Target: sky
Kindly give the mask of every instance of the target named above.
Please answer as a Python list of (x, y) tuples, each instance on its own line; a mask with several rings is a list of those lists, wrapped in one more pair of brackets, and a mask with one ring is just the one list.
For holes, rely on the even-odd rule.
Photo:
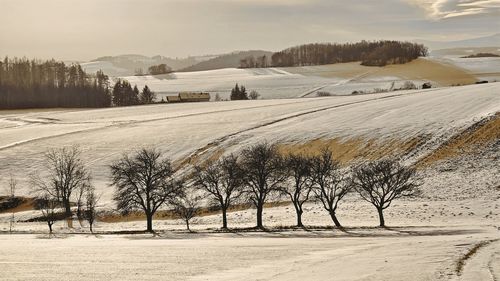
[(341, 42), (382, 39), (412, 40), (419, 39), (445, 41), (466, 39), (489, 35), (500, 32), (500, 0), (0, 0), (0, 56), (19, 56), (87, 61), (101, 56), (127, 54), (160, 55), (172, 57), (185, 57), (191, 55), (220, 54), (237, 50), (265, 50), (276, 51), (299, 44), (318, 42)]

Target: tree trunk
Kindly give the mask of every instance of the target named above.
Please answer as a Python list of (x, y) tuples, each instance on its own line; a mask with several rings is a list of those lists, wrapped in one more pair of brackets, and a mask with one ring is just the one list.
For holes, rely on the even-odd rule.
[(263, 227), (262, 217), (263, 211), (263, 204), (261, 203), (260, 202), (257, 206), (257, 226), (255, 227), (260, 228), (262, 229)]
[(48, 223), (49, 231), (50, 235), (52, 232), (52, 223)]
[(186, 226), (188, 231), (191, 232), (189, 224), (189, 220), (186, 220)]
[(65, 215), (67, 223), (67, 225), (69, 228), (73, 228), (73, 222), (72, 217), (71, 206), (69, 200), (63, 202), (65, 210)]
[(336, 227), (341, 228), (342, 228), (342, 226), (336, 216), (335, 212), (330, 212), (331, 217)]
[(147, 223), (147, 232), (151, 232), (152, 234), (153, 230), (152, 223), (153, 215), (149, 213), (146, 213)]
[(301, 218), (303, 211), (299, 208), (300, 207), (294, 204), (295, 210), (296, 210), (297, 222), (297, 227), (303, 227), (302, 218)]
[(222, 212), (223, 226), (222, 228), (225, 229), (227, 229), (227, 212), (226, 208), (222, 208)]
[(385, 227), (385, 221), (383, 215), (383, 209), (381, 208), (377, 208), (378, 214), (379, 215), (380, 227)]
[(91, 222), (89, 225), (91, 233), (93, 233), (93, 227)]

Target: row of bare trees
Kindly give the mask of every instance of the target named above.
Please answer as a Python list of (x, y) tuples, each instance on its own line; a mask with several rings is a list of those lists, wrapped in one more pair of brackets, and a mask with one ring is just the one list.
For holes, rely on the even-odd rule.
[(357, 193), (364, 200), (375, 206), (378, 212), (380, 220), (380, 226), (386, 226), (382, 211), (389, 207), (393, 200), (403, 197), (416, 195), (418, 191), (419, 181), (414, 168), (404, 166), (394, 159), (389, 159), (365, 163), (352, 168), (344, 168), (333, 156), (332, 151), (324, 148), (319, 155), (309, 156), (298, 154), (281, 155), (275, 145), (263, 143), (246, 149), (242, 152), (240, 157), (229, 155), (217, 161), (211, 161), (202, 166), (197, 166), (193, 175), (195, 186), (204, 191), (217, 202), (222, 212), (223, 228), (227, 228), (227, 212), (233, 202), (241, 199), (252, 202), (256, 209), (256, 227), (263, 228), (262, 218), (264, 206), (271, 198), (277, 199), (283, 196), (287, 196), (295, 208), (297, 219), (297, 227), (303, 227), (302, 218), (304, 204), (309, 201), (319, 201), (337, 227), (342, 227), (336, 213), (339, 203), (348, 193)]
[[(356, 193), (364, 200), (376, 207), (380, 220), (380, 226), (385, 226), (383, 210), (389, 207), (394, 200), (402, 197), (415, 195), (418, 191), (419, 181), (414, 168), (403, 166), (399, 161), (392, 159), (369, 162), (350, 168), (342, 166), (334, 157), (330, 149), (323, 149), (319, 155), (309, 156), (301, 154), (293, 154), (283, 155), (275, 144), (262, 143), (243, 149), (239, 156), (230, 155), (195, 166), (193, 172), (181, 177), (177, 176), (170, 160), (155, 148), (143, 148), (129, 155), (124, 155), (110, 166), (111, 174), (111, 185), (115, 187), (114, 199), (117, 203), (117, 209), (124, 214), (137, 211), (144, 213), (147, 223), (147, 231), (153, 232), (153, 218), (159, 209), (170, 207), (184, 220), (189, 231), (189, 220), (197, 215), (201, 209), (202, 203), (214, 203), (221, 212), (223, 230), (228, 228), (227, 212), (237, 203), (251, 203), (256, 209), (256, 228), (264, 228), (263, 213), (266, 204), (284, 197), (289, 199), (295, 208), (298, 227), (303, 227), (302, 218), (305, 203), (311, 201), (319, 202), (328, 213), (336, 227), (342, 227), (336, 212), (341, 201), (350, 193)], [(56, 209), (62, 207), (64, 211), (63, 218), (72, 218), (72, 202), (76, 202), (78, 218), (87, 220), (91, 228), (96, 218), (96, 212), (99, 196), (95, 194), (90, 175), (81, 158), (81, 152), (76, 148), (68, 149), (52, 150), (46, 154), (48, 170), (44, 177), (32, 176), (32, 183), (38, 195), (43, 199), (40, 207), (51, 231), (53, 222), (57, 219), (61, 219), (61, 213), (57, 213)]]

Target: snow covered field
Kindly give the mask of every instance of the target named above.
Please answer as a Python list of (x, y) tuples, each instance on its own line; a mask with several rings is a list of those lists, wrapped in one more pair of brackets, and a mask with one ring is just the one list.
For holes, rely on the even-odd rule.
[(455, 56), (446, 56), (435, 58), (439, 61), (446, 63), (452, 64), (456, 66), (466, 70), (470, 73), (477, 77), (481, 80), (494, 81), (500, 81), (500, 58), (496, 57), (469, 58), (463, 58)]
[[(500, 264), (500, 159), (498, 138), (489, 145), (436, 161), (421, 169), (424, 176), (423, 194), (420, 198), (395, 202), (385, 213), (389, 229), (378, 229), (376, 210), (353, 195), (339, 206), (338, 217), (347, 227), (347, 232), (319, 228), (332, 225), (328, 215), (317, 203), (305, 205), (304, 223), (314, 229), (310, 231), (298, 231), (219, 233), (212, 231), (220, 226), (220, 215), (212, 215), (193, 219), (192, 224), (195, 234), (186, 233), (180, 220), (155, 220), (154, 225), (160, 235), (89, 235), (86, 226), (69, 229), (61, 221), (55, 224), (56, 238), (47, 239), (46, 224), (16, 222), (13, 230), (30, 234), (7, 234), (10, 214), (0, 214), (0, 270), (2, 280), (56, 280), (70, 278), (76, 280), (317, 280), (333, 278), (337, 280), (498, 280)], [(71, 145), (79, 145), (91, 171), (97, 191), (102, 194), (101, 209), (112, 209), (114, 205), (111, 200), (113, 188), (109, 186), (109, 164), (122, 154), (143, 146), (157, 146), (168, 154), (177, 164), (188, 157), (195, 161), (220, 153), (237, 152), (246, 146), (264, 140), (286, 144), (291, 149), (321, 140), (336, 140), (336, 152), (347, 156), (355, 148), (366, 155), (377, 150), (377, 145), (385, 146), (386, 151), (402, 151), (405, 161), (418, 163), (473, 126), (500, 111), (500, 82), (479, 85), (378, 94), (316, 98), (175, 104), (87, 110), (0, 111), (0, 175), (12, 174), (19, 179), (18, 195), (30, 195), (28, 175), (43, 167), (43, 154), (47, 149)], [(294, 208), (290, 205), (264, 209), (264, 224), (274, 229), (295, 224)], [(145, 221), (115, 222), (98, 222), (95, 229), (101, 233), (120, 230), (144, 230)], [(231, 212), (228, 216), (229, 227), (254, 227), (255, 209)], [(37, 211), (28, 211), (15, 214), (18, 221), (37, 216)], [(401, 145), (420, 139), (417, 145), (401, 149)], [(498, 135), (498, 127), (493, 127), (493, 133)]]
[(84, 151), (84, 160), (89, 163), (96, 186), (103, 194), (105, 201), (111, 197), (112, 189), (108, 187), (108, 165), (124, 153), (143, 146), (157, 146), (166, 152), (176, 162), (192, 156), (207, 157), (216, 152), (232, 152), (262, 140), (293, 143), (305, 142), (321, 138), (347, 141), (357, 138), (374, 141), (407, 140), (421, 136), (428, 138), (418, 156), (423, 156), (429, 149), (433, 149), (458, 132), (485, 117), (500, 111), (500, 84), (494, 84), (365, 95), (302, 99), (292, 99), (161, 105), (89, 110), (0, 113), (0, 174), (12, 174), (21, 180), (19, 195), (28, 195), (29, 187), (25, 180), (29, 174), (38, 170), (43, 163), (43, 153), (50, 148), (77, 145)]
[(183, 91), (198, 91), (209, 92), (213, 99), (217, 93), (222, 98), (227, 99), (231, 90), (236, 83), (243, 85), (249, 90), (256, 90), (263, 99), (306, 97), (315, 96), (318, 91), (326, 91), (333, 95), (349, 95), (354, 91), (372, 91), (376, 88), (384, 89), (399, 88), (407, 81), (411, 81), (420, 86), (423, 82), (431, 82), (436, 86), (445, 86), (453, 84), (470, 84), (475, 81), (474, 77), (449, 63), (442, 64), (437, 61), (421, 58), (413, 62), (402, 65), (392, 65), (384, 67), (371, 67), (361, 66), (359, 62), (328, 65), (279, 68), (266, 68), (244, 69), (231, 68), (193, 72), (183, 72), (153, 76), (129, 76), (121, 78), (128, 80), (132, 85), (136, 84), (140, 88), (147, 84), (152, 90), (158, 93), (159, 99), (167, 95), (174, 95)]
[[(149, 235), (117, 236), (68, 235), (55, 239), (46, 239), (40, 235), (0, 235), (0, 266), (3, 280), (208, 280), (497, 280), (499, 265), (499, 241), (493, 242), (482, 249), (484, 253), (495, 252), (495, 259), (491, 261), (481, 256), (471, 258), (469, 262), (477, 264), (476, 271), (470, 270), (467, 262), (460, 279), (457, 275), (457, 261), (472, 247), (484, 239), (496, 239), (494, 229), (485, 230), (474, 228), (446, 228), (438, 229), (416, 228), (404, 228), (391, 230), (353, 230), (351, 234), (337, 234), (330, 232), (312, 232), (299, 235), (289, 232), (262, 234), (166, 234), (153, 237)], [(477, 279), (478, 275), (486, 278)], [(408, 236), (407, 232), (415, 233)]]

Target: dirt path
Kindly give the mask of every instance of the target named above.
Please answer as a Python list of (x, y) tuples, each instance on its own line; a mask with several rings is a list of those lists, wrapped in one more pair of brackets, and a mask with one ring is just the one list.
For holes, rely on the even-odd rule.
[(482, 247), (477, 248), (477, 250), (466, 260), (461, 274), (459, 280), (466, 281), (482, 280), (485, 281), (491, 280), (492, 281), (496, 281), (500, 280), (500, 240), (485, 241)]

